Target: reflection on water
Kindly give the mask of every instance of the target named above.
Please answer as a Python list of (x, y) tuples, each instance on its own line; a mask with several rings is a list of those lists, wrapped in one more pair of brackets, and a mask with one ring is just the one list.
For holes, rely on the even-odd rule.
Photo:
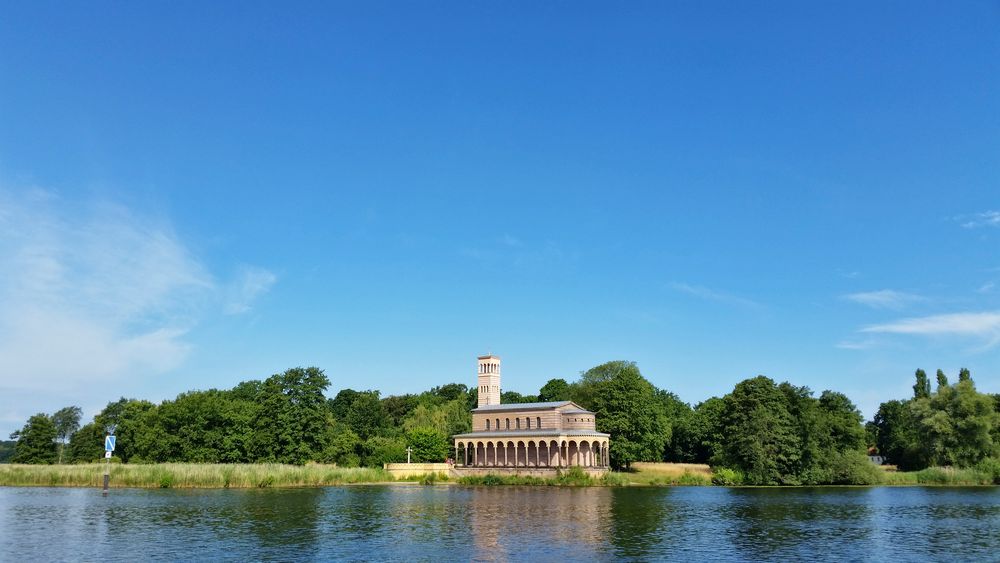
[(205, 559), (228, 560), (440, 560), (515, 561), (565, 558), (590, 561), (647, 560), (996, 560), (1000, 551), (1000, 490), (993, 488), (836, 488), (793, 489), (655, 488), (604, 488), (408, 486), (402, 485), (280, 490), (214, 491), (113, 490), (108, 499), (91, 489), (0, 488), (0, 560), (80, 560)]

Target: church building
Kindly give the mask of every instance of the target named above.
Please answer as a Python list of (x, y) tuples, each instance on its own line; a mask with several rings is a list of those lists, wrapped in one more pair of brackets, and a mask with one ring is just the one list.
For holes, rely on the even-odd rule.
[(541, 473), (578, 465), (591, 473), (608, 470), (609, 434), (597, 432), (595, 414), (570, 401), (501, 404), (501, 379), (500, 358), (491, 354), (478, 357), (478, 407), (472, 410), (472, 432), (454, 436), (456, 469), (485, 469), (499, 473)]

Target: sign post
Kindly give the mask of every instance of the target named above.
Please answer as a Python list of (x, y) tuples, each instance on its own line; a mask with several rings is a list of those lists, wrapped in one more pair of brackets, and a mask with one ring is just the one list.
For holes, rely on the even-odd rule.
[(412, 448), (408, 446), (405, 451), (407, 452), (407, 464), (410, 464), (411, 462), (411, 458)]
[(109, 491), (110, 471), (110, 459), (115, 448), (116, 444), (116, 436), (109, 434), (105, 438), (105, 452), (106, 468), (103, 480), (103, 489), (102, 496), (107, 496)]

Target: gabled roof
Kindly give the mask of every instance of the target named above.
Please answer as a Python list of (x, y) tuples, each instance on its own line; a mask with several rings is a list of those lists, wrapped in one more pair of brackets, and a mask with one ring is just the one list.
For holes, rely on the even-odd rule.
[(536, 410), (557, 409), (561, 407), (568, 406), (574, 407), (572, 412), (588, 413), (592, 412), (584, 409), (572, 401), (555, 401), (551, 402), (517, 403), (490, 405), (486, 405), (472, 410), (472, 412), (497, 412), (527, 410)]

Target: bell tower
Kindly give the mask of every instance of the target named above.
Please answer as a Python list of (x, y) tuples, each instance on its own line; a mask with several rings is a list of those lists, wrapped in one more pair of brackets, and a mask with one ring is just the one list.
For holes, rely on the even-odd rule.
[(501, 393), (500, 372), (500, 358), (491, 354), (478, 357), (478, 407), (490, 405), (499, 405)]

